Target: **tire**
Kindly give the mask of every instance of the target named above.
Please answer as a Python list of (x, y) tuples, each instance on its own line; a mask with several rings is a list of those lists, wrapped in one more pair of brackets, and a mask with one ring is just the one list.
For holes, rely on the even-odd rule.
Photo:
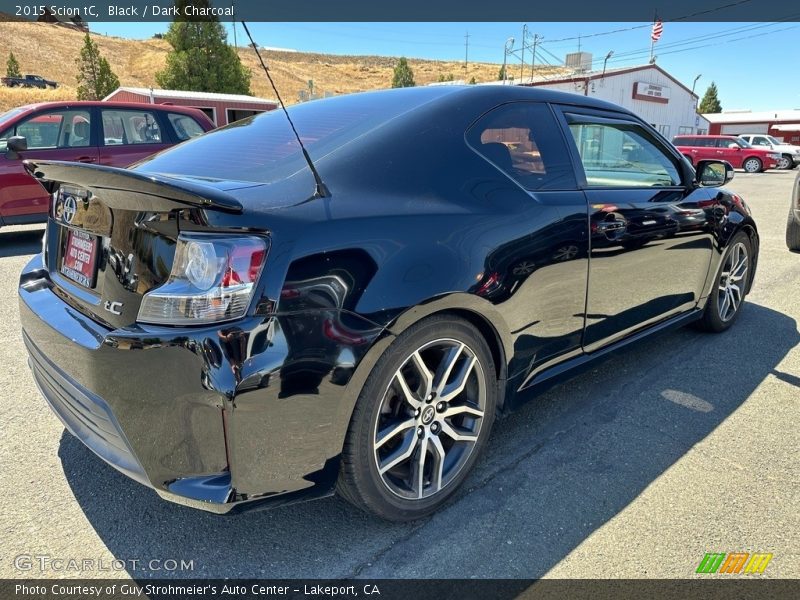
[[(441, 507), (463, 482), (486, 445), (494, 419), (498, 392), (498, 382), (490, 350), (486, 341), (477, 329), (467, 321), (453, 316), (442, 315), (424, 319), (400, 335), (381, 356), (366, 381), (355, 406), (344, 445), (337, 491), (345, 499), (359, 508), (390, 521), (411, 521), (427, 516)], [(430, 379), (424, 378), (422, 368), (426, 369)], [(433, 390), (433, 399), (426, 394), (429, 389)]]
[(748, 173), (760, 173), (763, 169), (763, 163), (759, 158), (755, 157), (749, 157), (743, 161), (743, 169)]
[(790, 251), (800, 253), (800, 225), (795, 218), (793, 209), (790, 206), (786, 228), (786, 245)]
[(779, 159), (777, 168), (783, 170), (790, 170), (794, 168), (794, 163), (793, 158), (789, 155), (781, 155), (781, 158)]
[[(716, 333), (724, 331), (731, 327), (739, 316), (744, 303), (752, 271), (752, 246), (749, 236), (744, 231), (740, 231), (733, 237), (725, 251), (718, 271), (715, 277), (713, 289), (707, 300), (706, 305), (702, 318), (697, 325), (703, 330)], [(727, 304), (721, 294), (724, 288), (729, 288)], [(739, 266), (742, 262), (742, 252), (744, 252), (744, 260), (743, 267)], [(738, 294), (733, 290), (738, 288)]]

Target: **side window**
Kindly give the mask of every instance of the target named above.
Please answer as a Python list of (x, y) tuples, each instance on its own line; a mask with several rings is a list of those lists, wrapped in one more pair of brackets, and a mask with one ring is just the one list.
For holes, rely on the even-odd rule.
[(768, 140), (764, 137), (758, 136), (752, 138), (751, 143), (752, 144), (758, 146), (768, 146), (770, 145)]
[(29, 150), (80, 147), (90, 146), (91, 116), (88, 111), (77, 110), (75, 111), (63, 111), (39, 114), (33, 116), (6, 131), (3, 135), (9, 137), (13, 135), (25, 136)]
[(569, 126), (578, 149), (587, 179), (587, 185), (597, 187), (640, 187), (680, 185), (680, 176), (672, 158), (661, 149), (643, 127), (633, 123), (596, 123), (586, 122), (582, 116), (577, 123), (568, 114), (568, 120), (574, 121)]
[(191, 117), (187, 115), (175, 113), (168, 113), (169, 120), (174, 130), (178, 140), (183, 141), (203, 134), (204, 132), (203, 128)]
[(102, 109), (103, 137), (103, 145), (107, 146), (122, 145), (151, 144), (161, 143), (162, 135), (155, 116), (152, 111), (138, 110)]
[(474, 150), (528, 190), (552, 190), (575, 189), (577, 186), (568, 153), (551, 111), (547, 105), (528, 102), (513, 102), (499, 106), (482, 117), (467, 133), (467, 141)]

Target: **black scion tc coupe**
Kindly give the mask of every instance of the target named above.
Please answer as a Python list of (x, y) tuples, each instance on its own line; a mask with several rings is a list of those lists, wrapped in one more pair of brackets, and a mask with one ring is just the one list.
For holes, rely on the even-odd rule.
[(283, 113), (277, 111), (234, 123), (126, 168), (27, 160), (27, 169), (53, 194), (44, 248), (22, 271), (19, 290), (23, 336), (36, 384), (65, 427), (108, 463), (170, 500), (223, 514), (334, 494), (384, 518), (407, 521), (432, 513), (458, 489), (486, 445), (494, 419), (575, 368), (647, 335), (692, 322), (720, 333), (737, 320), (756, 269), (760, 237), (742, 198), (719, 187), (732, 178), (730, 164), (708, 160), (693, 167), (647, 123), (620, 107), (586, 97), (514, 86), (443, 86), (356, 94), (292, 106), (289, 111), (325, 186), (318, 186)]

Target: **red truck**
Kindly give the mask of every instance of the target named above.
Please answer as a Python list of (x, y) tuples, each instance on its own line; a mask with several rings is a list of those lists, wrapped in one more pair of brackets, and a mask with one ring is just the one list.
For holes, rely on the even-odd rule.
[(672, 143), (693, 165), (699, 160), (711, 159), (728, 161), (734, 168), (740, 168), (749, 173), (758, 173), (768, 169), (776, 168), (781, 158), (781, 154), (767, 149), (755, 147), (744, 140), (734, 136), (716, 135), (680, 135), (673, 138)]
[(49, 198), (40, 185), (23, 168), (22, 159), (61, 160), (83, 162), (119, 167), (126, 167), (141, 159), (175, 144), (199, 135), (214, 128), (213, 123), (201, 110), (169, 105), (93, 101), (53, 102), (21, 106), (0, 115), (0, 226), (46, 222)]

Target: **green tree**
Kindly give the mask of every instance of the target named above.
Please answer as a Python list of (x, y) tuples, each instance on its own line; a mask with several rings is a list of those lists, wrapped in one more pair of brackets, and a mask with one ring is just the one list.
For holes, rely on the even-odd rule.
[(20, 67), (18, 62), (12, 51), (10, 53), (7, 62), (7, 66), (6, 77), (15, 78), (21, 77)]
[(699, 113), (718, 113), (722, 111), (722, 106), (719, 100), (717, 87), (713, 81), (712, 81), (705, 93), (699, 107)]
[[(234, 94), (250, 94), (250, 85), (251, 73), (241, 62), (235, 48), (228, 45), (226, 31), (217, 18), (212, 16), (198, 21), (187, 21), (182, 17), (175, 18), (164, 37), (173, 48), (167, 56), (166, 68), (156, 74), (156, 81), (162, 88)], [(180, 15), (184, 6), (190, 3), (199, 8), (211, 6), (208, 0), (177, 0)]]
[(498, 75), (498, 80), (505, 80), (506, 78), (506, 69), (505, 65), (504, 65), (500, 67)]
[(438, 82), (449, 82), (454, 81), (454, 75), (451, 73), (446, 76), (442, 74), (440, 74), (438, 78)]
[(100, 100), (118, 88), (120, 84), (118, 77), (114, 74), (107, 60), (100, 55), (99, 47), (90, 37), (89, 33), (85, 33), (84, 44), (76, 61), (78, 67), (77, 84), (78, 82), (77, 95), (78, 100)]
[(477, 83), (475, 78), (474, 76), (470, 79), (469, 84), (473, 85)]
[(394, 69), (392, 85), (393, 88), (412, 87), (416, 85), (413, 77), (413, 72), (408, 63), (407, 59), (404, 57), (400, 57)]

